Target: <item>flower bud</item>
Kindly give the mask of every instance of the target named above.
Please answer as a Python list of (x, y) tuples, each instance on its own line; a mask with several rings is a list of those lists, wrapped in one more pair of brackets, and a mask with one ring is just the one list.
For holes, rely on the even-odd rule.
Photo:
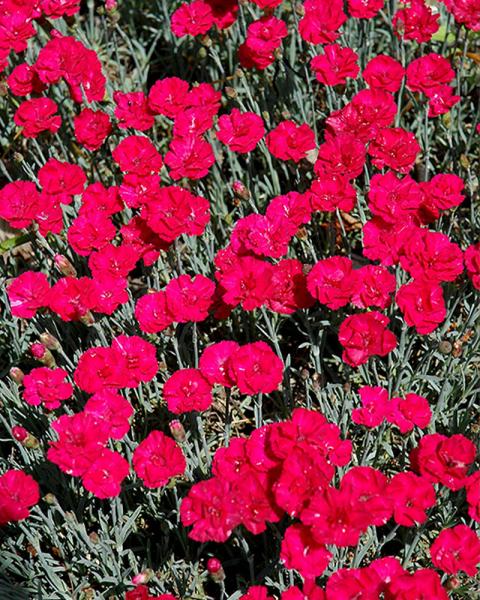
[(146, 570), (136, 575), (132, 578), (132, 582), (134, 585), (138, 585), (147, 583), (151, 580), (154, 575), (154, 571), (150, 569), (146, 569)]
[(20, 368), (16, 367), (12, 367), (9, 373), (11, 378), (16, 384), (21, 385), (23, 381), (25, 375), (24, 373)]
[(95, 320), (93, 315), (89, 310), (87, 313), (80, 318), (80, 321), (87, 326), (93, 326), (93, 325), (95, 322)]
[(28, 437), (29, 433), (25, 428), (21, 426), (16, 425), (12, 427), (11, 431), (13, 438), (21, 443), (25, 441)]
[(54, 258), (54, 263), (55, 265), (62, 275), (67, 276), (74, 277), (78, 276), (76, 270), (70, 261), (63, 255), (57, 254)]
[(219, 559), (212, 557), (207, 562), (207, 570), (213, 581), (217, 583), (223, 582), (225, 578), (225, 573), (222, 565)]
[(182, 443), (186, 440), (186, 433), (184, 428), (182, 424), (179, 420), (172, 420), (169, 424), (170, 431), (173, 437), (177, 442)]
[(461, 583), (458, 577), (454, 575), (455, 576), (452, 576), (447, 580), (446, 587), (448, 590), (452, 590), (457, 589), (460, 585)]
[(236, 196), (244, 200), (248, 200), (250, 197), (250, 193), (249, 191), (243, 183), (239, 181), (234, 181), (232, 185), (232, 189), (235, 195)]
[(49, 350), (41, 343), (33, 343), (30, 347), (30, 351), (33, 357), (40, 362), (46, 366), (52, 368), (56, 366), (55, 360), (53, 356)]
[(52, 350), (59, 350), (61, 347), (59, 340), (54, 336), (48, 332), (43, 332), (40, 336), (40, 340), (41, 342), (47, 349)]

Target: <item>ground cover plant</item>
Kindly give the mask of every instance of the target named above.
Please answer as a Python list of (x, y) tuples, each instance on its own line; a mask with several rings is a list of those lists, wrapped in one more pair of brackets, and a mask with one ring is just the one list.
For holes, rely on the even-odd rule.
[(480, 469), (479, 465), (480, 269), (479, 175), (480, 171), (480, 7), (478, 0), (412, 1), (380, 0), (196, 0), (186, 3), (157, 0), (0, 0), (1, 135), (0, 140), (1, 295), (0, 358), (0, 600), (65, 599), (422, 600), (480, 598)]

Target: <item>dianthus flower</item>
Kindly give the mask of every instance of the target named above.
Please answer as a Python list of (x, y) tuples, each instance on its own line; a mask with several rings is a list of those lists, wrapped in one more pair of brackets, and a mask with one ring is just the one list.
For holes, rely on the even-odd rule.
[(379, 386), (372, 387), (368, 386), (364, 386), (358, 390), (362, 405), (362, 408), (357, 408), (352, 411), (352, 420), (354, 423), (368, 427), (376, 427), (382, 424), (387, 414), (389, 401), (388, 392), (386, 389)]
[(415, 40), (420, 44), (430, 41), (433, 35), (438, 31), (440, 14), (434, 14), (430, 7), (422, 0), (410, 0), (409, 5), (397, 10), (392, 19), (392, 24), (397, 37), (407, 40)]
[(242, 394), (247, 394), (270, 393), (276, 390), (282, 381), (283, 373), (283, 364), (281, 360), (265, 342), (259, 341), (239, 347), (232, 355), (230, 360), (227, 364), (228, 375), (238, 388)]
[(34, 183), (27, 181), (14, 181), (5, 185), (0, 191), (0, 218), (5, 219), (12, 228), (19, 229), (30, 226), (40, 210), (41, 202), (41, 197)]
[(315, 148), (315, 136), (313, 131), (307, 124), (297, 125), (292, 121), (283, 121), (270, 132), (266, 135), (266, 142), (268, 149), (272, 155), (281, 160), (292, 160), (297, 163), (306, 157), (307, 152)]
[(147, 98), (143, 92), (134, 92), (124, 93), (116, 90), (113, 95), (114, 102), (116, 103), (114, 114), (118, 122), (118, 127), (122, 129), (131, 128), (141, 131), (145, 131), (151, 128), (154, 123), (154, 117), (149, 108)]
[(56, 114), (58, 109), (57, 104), (49, 98), (43, 97), (24, 101), (17, 110), (13, 118), (16, 125), (22, 128), (22, 133), (25, 138), (35, 138), (41, 133), (45, 131), (56, 133), (61, 126), (62, 120), (60, 116)]
[(117, 452), (107, 449), (103, 449), (98, 457), (82, 476), (82, 482), (85, 488), (98, 498), (103, 499), (116, 497), (120, 494), (122, 481), (128, 476), (130, 469), (128, 461)]
[(345, 177), (349, 180), (353, 179), (361, 174), (364, 168), (366, 157), (366, 151), (364, 143), (353, 135), (345, 132), (341, 132), (334, 135), (327, 135), (325, 142), (319, 146), (318, 156), (314, 166), (315, 173), (322, 179), (326, 176), (329, 177)]
[(183, 475), (186, 468), (186, 463), (185, 458), (181, 449), (175, 441), (159, 431), (152, 431), (137, 447), (134, 452), (132, 461), (135, 472), (138, 477), (142, 479), (145, 486), (149, 488), (156, 488), (164, 486), (169, 482), (172, 477)]
[(40, 496), (40, 491), (37, 482), (29, 475), (20, 470), (10, 469), (0, 476), (0, 525), (5, 525), (8, 523), (22, 520), (26, 518), (30, 515), (30, 508), (39, 502)]
[(280, 558), (288, 569), (296, 569), (304, 579), (312, 579), (323, 574), (331, 559), (332, 555), (323, 544), (318, 543), (313, 537), (309, 528), (300, 524), (296, 524), (287, 528), (284, 535), (280, 554)]
[(77, 141), (88, 150), (93, 151), (98, 150), (102, 145), (112, 130), (112, 124), (109, 116), (104, 112), (100, 110), (95, 111), (85, 107), (73, 120), (74, 126), (74, 130)]
[(414, 426), (424, 429), (429, 425), (431, 417), (431, 410), (427, 399), (414, 393), (409, 393), (403, 398), (395, 397), (390, 400), (386, 417), (389, 422), (397, 426), (402, 434), (408, 433), (413, 430)]
[(413, 449), (410, 455), (410, 459), (413, 469), (418, 472), (429, 481), (433, 483), (441, 483), (453, 491), (457, 491), (465, 486), (467, 482), (467, 473), (476, 456), (476, 448), (474, 443), (461, 434), (456, 434), (449, 437), (439, 434), (430, 434), (421, 438), (417, 447)]
[(171, 29), (175, 36), (180, 37), (187, 35), (195, 36), (206, 33), (212, 26), (214, 22), (213, 13), (211, 8), (208, 3), (201, 0), (194, 0), (193, 2), (187, 3), (182, 3), (178, 9), (171, 15)]
[(23, 378), (24, 389), (22, 393), (23, 398), (29, 405), (38, 406), (41, 404), (48, 410), (53, 410), (61, 406), (61, 401), (69, 399), (72, 396), (73, 388), (71, 384), (65, 381), (69, 374), (63, 369), (59, 368), (51, 369), (46, 367), (33, 368), (32, 371)]
[(400, 89), (402, 80), (405, 75), (405, 70), (399, 62), (392, 57), (384, 54), (380, 54), (371, 59), (367, 64), (362, 73), (364, 79), (371, 89), (383, 90), (387, 92), (395, 93)]
[(212, 402), (212, 386), (202, 374), (200, 370), (192, 368), (178, 369), (165, 383), (163, 389), (163, 396), (167, 403), (168, 409), (175, 414), (181, 414), (192, 411), (203, 411), (209, 408)]
[(26, 271), (9, 282), (6, 289), (10, 305), (12, 316), (29, 319), (35, 317), (39, 309), (43, 308), (48, 306), (49, 300), (50, 285), (45, 274), (40, 272)]
[(169, 145), (169, 149), (165, 157), (165, 163), (170, 169), (170, 175), (172, 179), (177, 180), (182, 178), (197, 179), (203, 178), (207, 175), (210, 168), (215, 163), (215, 158), (211, 144), (200, 136), (194, 134), (190, 134), (182, 137), (173, 138)]
[(410, 527), (420, 524), (426, 521), (427, 517), (426, 510), (434, 506), (436, 501), (435, 491), (432, 483), (410, 471), (406, 471), (394, 475), (388, 485), (387, 493), (391, 500), (393, 505), (393, 517), (396, 523), (403, 526)]
[(384, 128), (379, 131), (368, 147), (368, 151), (373, 165), (380, 169), (387, 167), (404, 174), (409, 172), (413, 167), (420, 151), (420, 147), (413, 133), (408, 132), (401, 128)]
[(464, 256), (467, 273), (472, 282), (474, 289), (480, 289), (480, 242), (476, 244), (473, 244), (466, 249)]
[(328, 86), (335, 86), (341, 84), (345, 84), (347, 78), (356, 78), (359, 72), (358, 59), (358, 54), (348, 47), (343, 47), (338, 44), (330, 44), (323, 47), (324, 54), (316, 56), (311, 60), (311, 67), (315, 74), (317, 80), (321, 83)]
[(305, 12), (303, 17), (299, 23), (299, 33), (304, 40), (313, 44), (327, 44), (336, 40), (340, 34), (338, 30), (344, 24), (347, 19), (347, 15), (343, 11), (343, 2), (340, 0), (329, 1), (325, 0), (306, 0), (303, 5)]
[(187, 99), (189, 91), (189, 86), (188, 82), (177, 77), (168, 77), (156, 81), (151, 88), (148, 97), (149, 109), (156, 114), (161, 114), (173, 119), (184, 111), (188, 103)]
[(343, 361), (351, 366), (355, 367), (365, 363), (373, 355), (385, 356), (395, 348), (397, 344), (396, 336), (386, 327), (389, 322), (389, 318), (375, 310), (368, 313), (351, 315), (344, 320), (340, 326), (339, 331), (339, 340), (344, 349), (342, 356)]
[(240, 522), (238, 513), (235, 507), (231, 490), (231, 484), (225, 480), (214, 477), (208, 480), (200, 482), (191, 487), (189, 492), (182, 502), (180, 508), (180, 516), (183, 526), (193, 526), (188, 535), (191, 539), (201, 542), (211, 541), (224, 542), (228, 539), (234, 529)]
[(222, 341), (208, 346), (203, 352), (199, 361), (199, 368), (202, 375), (208, 380), (211, 385), (216, 384), (222, 385), (230, 388), (234, 383), (229, 374), (227, 368), (232, 356), (240, 345), (233, 341)]
[(325, 175), (318, 179), (314, 180), (310, 189), (310, 197), (311, 207), (313, 211), (317, 211), (334, 212), (338, 209), (347, 212), (352, 211), (355, 206), (357, 199), (356, 191), (346, 177), (339, 175)]
[(415, 280), (422, 280), (432, 284), (448, 281), (454, 281), (463, 271), (463, 257), (461, 249), (444, 234), (419, 228), (415, 235), (411, 235), (406, 241), (400, 260), (401, 265)]
[(434, 566), (450, 574), (455, 574), (463, 570), (469, 576), (474, 577), (477, 573), (477, 566), (480, 562), (480, 539), (475, 531), (465, 525), (461, 524), (451, 528), (442, 530), (431, 546), (430, 553)]
[(427, 97), (431, 97), (440, 86), (450, 83), (455, 78), (455, 73), (447, 59), (440, 55), (435, 53), (430, 53), (414, 60), (409, 64), (406, 71), (407, 81), (407, 85), (412, 91), (423, 92)]
[(84, 408), (84, 412), (92, 415), (108, 427), (108, 432), (110, 438), (117, 439), (122, 439), (130, 429), (130, 419), (134, 412), (133, 408), (129, 402), (119, 394), (114, 391), (103, 390), (91, 396), (86, 403)]
[(208, 278), (202, 275), (197, 275), (193, 277), (186, 275), (182, 275), (171, 280), (166, 286), (165, 291), (167, 310), (172, 317), (173, 321), (181, 323), (193, 321), (198, 322), (205, 320), (208, 316), (209, 310), (212, 304), (215, 287), (215, 283)]
[(58, 433), (58, 441), (49, 442), (50, 447), (47, 453), (48, 460), (54, 463), (65, 473), (75, 476), (82, 476), (99, 457), (108, 439), (108, 427), (104, 425), (93, 416), (82, 412), (74, 415), (64, 415), (53, 421), (52, 428)]
[(218, 121), (218, 127), (217, 138), (229, 147), (233, 152), (246, 153), (252, 151), (263, 136), (265, 132), (262, 118), (257, 114), (250, 112), (241, 112), (235, 108), (228, 114), (222, 115)]
[(419, 334), (425, 335), (435, 331), (444, 320), (447, 314), (442, 289), (439, 284), (430, 284), (425, 281), (413, 281), (414, 282), (401, 286), (396, 295), (396, 302), (403, 314), (406, 323), (410, 326), (414, 326)]
[(307, 286), (309, 293), (321, 303), (333, 310), (340, 308), (348, 304), (356, 287), (356, 277), (351, 260), (347, 257), (336, 256), (318, 261), (307, 275)]

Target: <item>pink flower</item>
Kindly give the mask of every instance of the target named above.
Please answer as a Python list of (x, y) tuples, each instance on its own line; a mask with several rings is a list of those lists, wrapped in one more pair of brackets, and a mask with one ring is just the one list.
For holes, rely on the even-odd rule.
[(56, 103), (49, 98), (43, 97), (24, 101), (17, 110), (13, 118), (16, 125), (22, 128), (22, 133), (25, 138), (36, 138), (42, 131), (48, 131), (52, 133), (56, 133), (60, 127), (62, 122), (61, 117), (56, 114), (58, 107)]
[(47, 410), (53, 410), (61, 406), (61, 401), (69, 399), (72, 396), (73, 388), (71, 384), (64, 381), (69, 374), (63, 369), (59, 368), (51, 369), (46, 367), (33, 368), (32, 371), (23, 378), (24, 389), (22, 394), (24, 399), (29, 405), (36, 406), (43, 404)]
[(349, 303), (356, 286), (356, 277), (351, 260), (346, 257), (335, 256), (318, 261), (307, 275), (307, 287), (310, 294), (320, 302), (333, 310), (343, 307)]
[(283, 373), (283, 364), (281, 360), (265, 342), (260, 341), (239, 347), (232, 355), (227, 364), (227, 371), (229, 376), (242, 394), (247, 394), (270, 393), (276, 390), (282, 381)]
[(337, 44), (330, 44), (323, 47), (324, 54), (316, 56), (311, 60), (311, 65), (312, 69), (315, 73), (317, 80), (321, 83), (328, 86), (335, 86), (341, 84), (345, 84), (347, 78), (356, 78), (359, 72), (359, 67), (357, 63), (358, 57), (357, 53), (347, 47), (343, 47)]
[(188, 100), (189, 86), (188, 82), (177, 77), (168, 77), (156, 81), (150, 90), (148, 97), (149, 106), (152, 112), (163, 115), (173, 119), (187, 108)]
[(7, 293), (10, 304), (12, 316), (29, 319), (35, 317), (38, 310), (47, 306), (49, 297), (50, 287), (47, 278), (44, 273), (31, 271), (27, 271), (11, 281), (7, 286)]
[(305, 10), (305, 13), (299, 24), (299, 33), (304, 40), (313, 44), (327, 44), (332, 42), (338, 38), (340, 34), (338, 31), (347, 19), (347, 15), (343, 11), (343, 2), (339, 0), (330, 1), (326, 0), (306, 0), (303, 5)]
[(234, 383), (230, 377), (228, 371), (228, 365), (233, 355), (240, 346), (234, 341), (223, 341), (209, 346), (203, 351), (199, 361), (199, 368), (201, 373), (212, 385), (217, 384), (227, 387), (231, 387)]
[(50, 447), (47, 453), (47, 458), (56, 465), (65, 473), (75, 476), (83, 476), (102, 453), (109, 436), (108, 426), (104, 425), (91, 415), (83, 412), (73, 415), (64, 415), (53, 421), (52, 427), (57, 433), (59, 437), (58, 441), (49, 442)]
[(168, 409), (175, 414), (181, 414), (185, 412), (196, 411), (202, 411), (208, 409), (212, 402), (212, 387), (202, 374), (200, 370), (191, 368), (177, 370), (165, 383), (163, 390), (163, 395), (167, 403)]
[(165, 163), (170, 169), (170, 176), (175, 180), (183, 178), (196, 179), (200, 179), (204, 177), (208, 174), (210, 167), (215, 163), (215, 158), (211, 144), (201, 137), (195, 134), (190, 134), (180, 137), (174, 137), (169, 146), (169, 150), (165, 156)]
[(82, 482), (86, 489), (98, 498), (103, 499), (116, 497), (120, 494), (122, 481), (128, 476), (130, 469), (128, 462), (117, 452), (104, 448), (100, 455), (82, 476)]
[(182, 3), (180, 7), (171, 15), (171, 29), (175, 36), (182, 37), (186, 35), (190, 35), (194, 36), (206, 33), (212, 26), (214, 21), (212, 10), (208, 3), (199, 0), (195, 0), (190, 3)]
[(152, 431), (137, 447), (133, 454), (133, 467), (138, 477), (142, 479), (145, 486), (149, 488), (156, 488), (164, 486), (169, 482), (171, 478), (182, 475), (186, 468), (186, 462), (182, 451), (176, 442), (159, 431)]
[(323, 544), (318, 543), (311, 534), (310, 528), (300, 524), (296, 524), (287, 528), (284, 535), (280, 554), (280, 558), (288, 569), (296, 569), (304, 579), (312, 579), (323, 574), (331, 559), (332, 555)]
[(241, 113), (238, 109), (234, 108), (229, 114), (223, 115), (218, 119), (218, 127), (217, 138), (229, 147), (233, 152), (246, 153), (252, 151), (263, 136), (265, 132), (262, 118), (255, 113), (247, 112)]
[(37, 482), (29, 475), (20, 470), (10, 469), (0, 476), (0, 525), (5, 525), (8, 523), (25, 519), (30, 515), (30, 508), (39, 502), (40, 496), (40, 491)]
[(116, 106), (114, 113), (120, 129), (132, 128), (141, 131), (145, 131), (151, 128), (154, 123), (154, 117), (149, 108), (147, 99), (143, 92), (134, 92), (124, 93), (116, 90), (113, 95)]
[(12, 228), (19, 229), (30, 226), (40, 210), (41, 202), (40, 195), (34, 183), (26, 181), (15, 181), (5, 185), (0, 191), (0, 218), (5, 219)]
[(352, 411), (352, 420), (354, 423), (368, 427), (376, 427), (382, 424), (387, 414), (389, 404), (388, 391), (380, 386), (372, 387), (364, 386), (358, 390), (362, 404), (362, 408), (357, 408)]
[(364, 79), (371, 89), (378, 89), (393, 93), (397, 92), (400, 88), (402, 80), (405, 74), (405, 70), (399, 62), (388, 55), (380, 54), (371, 59), (367, 64), (362, 73)]
[(110, 118), (107, 114), (100, 110), (95, 111), (88, 108), (84, 108), (79, 115), (74, 118), (74, 127), (75, 135), (79, 143), (89, 150), (93, 151), (97, 150), (101, 147), (112, 130), (112, 126)]
[(408, 433), (413, 430), (414, 426), (424, 429), (429, 425), (431, 417), (431, 410), (427, 399), (416, 394), (410, 393), (404, 398), (392, 398), (388, 407), (387, 420), (397, 426), (402, 434)]
[(214, 477), (208, 480), (202, 481), (192, 487), (180, 505), (180, 516), (183, 526), (194, 526), (188, 535), (191, 539), (201, 542), (211, 541), (220, 542), (225, 542), (239, 523), (239, 516), (235, 508), (231, 490), (231, 484), (226, 481)]
[(291, 160), (297, 163), (306, 157), (307, 152), (314, 149), (316, 145), (314, 132), (307, 124), (297, 125), (292, 121), (284, 121), (266, 135), (266, 141), (267, 147), (271, 154), (277, 158), (283, 160)]
[(457, 525), (457, 526), (441, 531), (430, 548), (430, 553), (434, 566), (450, 574), (455, 574), (462, 570), (471, 577), (475, 577), (477, 573), (477, 566), (480, 562), (480, 539), (476, 533), (466, 525)]
[(420, 477), (409, 471), (395, 474), (388, 485), (387, 492), (393, 504), (393, 516), (396, 523), (404, 526), (411, 527), (422, 523), (427, 519), (426, 510), (434, 506), (436, 500), (435, 491), (432, 484), (422, 477)]
[(170, 281), (165, 289), (165, 296), (167, 309), (173, 321), (182, 323), (191, 321), (198, 322), (205, 320), (208, 316), (209, 310), (212, 304), (215, 287), (215, 282), (202, 275), (197, 275), (193, 277), (186, 275), (182, 275)]
[(342, 356), (343, 361), (351, 366), (355, 367), (365, 363), (371, 355), (385, 356), (395, 348), (397, 344), (397, 340), (394, 334), (386, 328), (389, 321), (387, 317), (376, 311), (372, 311), (368, 313), (352, 315), (346, 318), (339, 327), (339, 340), (344, 349)]
[(109, 428), (109, 437), (116, 439), (122, 439), (130, 429), (130, 419), (134, 413), (134, 409), (128, 401), (119, 394), (113, 391), (104, 390), (96, 393), (88, 399), (84, 408), (84, 412), (90, 414), (96, 418)]
[(474, 289), (480, 289), (480, 242), (476, 244), (473, 244), (466, 249), (464, 256), (467, 273), (472, 282)]
[(413, 469), (418, 472), (429, 481), (433, 483), (440, 483), (452, 490), (456, 491), (464, 487), (468, 481), (467, 474), (469, 469), (475, 458), (477, 450), (473, 442), (461, 434), (456, 434), (449, 437), (439, 434), (430, 434), (421, 438), (417, 447), (411, 451), (410, 458)]

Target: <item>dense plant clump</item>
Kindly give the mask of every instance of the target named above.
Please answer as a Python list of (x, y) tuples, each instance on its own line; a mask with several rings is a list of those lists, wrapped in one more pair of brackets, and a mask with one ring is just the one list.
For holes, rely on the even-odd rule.
[(195, 0), (188, 2), (129, 0), (0, 0), (1, 143), (0, 202), (2, 271), (0, 381), (0, 600), (56, 599), (415, 600), (480, 598), (480, 468), (479, 464), (480, 276), (480, 6), (477, 0), (346, 0)]

